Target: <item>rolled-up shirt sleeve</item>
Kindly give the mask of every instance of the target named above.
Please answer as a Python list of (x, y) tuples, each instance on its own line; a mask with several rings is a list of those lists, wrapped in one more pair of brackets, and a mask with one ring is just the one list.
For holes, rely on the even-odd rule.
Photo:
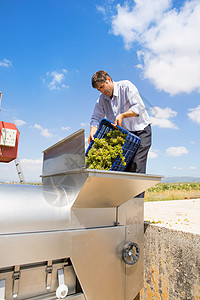
[(130, 83), (127, 87), (126, 94), (127, 92), (127, 99), (129, 100), (131, 107), (128, 109), (139, 115), (142, 115), (145, 111), (146, 109), (141, 98), (139, 93), (137, 89), (134, 85)]
[(101, 103), (100, 98), (99, 98), (96, 103), (95, 107), (94, 108), (93, 114), (91, 118), (90, 126), (93, 126), (98, 127), (99, 125), (100, 120), (105, 117), (105, 112), (102, 104)]

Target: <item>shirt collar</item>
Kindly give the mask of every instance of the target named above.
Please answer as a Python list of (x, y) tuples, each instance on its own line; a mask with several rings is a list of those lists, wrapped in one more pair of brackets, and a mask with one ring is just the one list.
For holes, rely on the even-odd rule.
[(104, 94), (105, 99), (109, 100), (113, 100), (115, 96), (116, 98), (118, 95), (119, 89), (117, 84), (118, 83), (113, 81), (114, 86), (113, 89), (113, 97), (111, 98), (105, 95)]
[(112, 100), (113, 98), (118, 96), (118, 92), (119, 90), (118, 86), (116, 82), (112, 82), (114, 83), (113, 94)]

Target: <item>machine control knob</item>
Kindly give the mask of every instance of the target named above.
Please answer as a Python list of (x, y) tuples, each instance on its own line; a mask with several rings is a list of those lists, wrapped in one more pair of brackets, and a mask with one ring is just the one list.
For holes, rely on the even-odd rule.
[[(125, 263), (129, 265), (133, 265), (138, 261), (140, 254), (140, 250), (139, 246), (135, 243), (134, 242), (130, 242), (126, 244), (123, 248), (122, 253), (122, 257)], [(134, 246), (134, 250), (133, 252), (133, 248)]]

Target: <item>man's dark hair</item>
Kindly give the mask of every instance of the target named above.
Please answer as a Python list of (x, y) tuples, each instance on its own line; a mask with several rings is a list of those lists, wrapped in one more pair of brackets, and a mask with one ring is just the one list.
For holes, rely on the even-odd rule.
[(106, 71), (100, 70), (101, 71), (97, 71), (92, 77), (92, 84), (93, 88), (96, 88), (99, 82), (106, 82), (108, 76), (112, 81), (112, 79), (108, 73)]

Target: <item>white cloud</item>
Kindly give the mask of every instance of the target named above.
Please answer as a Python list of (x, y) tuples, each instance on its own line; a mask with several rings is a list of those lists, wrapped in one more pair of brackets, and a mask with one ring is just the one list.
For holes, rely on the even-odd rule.
[(153, 159), (158, 157), (158, 150), (153, 150), (151, 148), (148, 154), (148, 158)]
[(42, 173), (42, 167), (43, 161), (42, 156), (41, 158), (35, 159), (29, 159), (23, 158), (25, 159), (20, 159), (21, 166), (24, 177), (25, 182), (41, 182), (41, 178), (40, 176)]
[(90, 124), (85, 122), (81, 122), (80, 124), (82, 127), (86, 127), (90, 125)]
[(36, 124), (32, 127), (38, 129), (40, 131), (41, 135), (45, 137), (50, 138), (53, 136), (49, 131), (47, 128), (43, 128), (41, 125), (37, 124)]
[(104, 14), (106, 14), (106, 9), (104, 7), (97, 5), (96, 8), (98, 11)]
[(135, 7), (130, 7), (127, 2), (123, 7), (119, 3), (117, 6), (117, 15), (113, 16), (112, 25), (113, 33), (116, 35), (121, 35), (124, 41), (126, 48), (130, 48), (133, 42), (140, 42), (143, 40), (143, 36), (146, 31), (153, 22), (154, 24), (160, 21), (160, 18), (163, 13), (169, 6), (171, 2), (170, 0), (166, 0), (162, 1), (158, 0), (135, 0)]
[(23, 170), (26, 171), (24, 170), (33, 171), (37, 171), (35, 170), (41, 171), (42, 167), (43, 159), (41, 158), (37, 159), (20, 159), (20, 162)]
[(187, 114), (190, 119), (195, 122), (199, 124), (200, 124), (200, 105), (199, 105), (195, 108), (189, 109), (190, 112), (188, 113)]
[(15, 125), (18, 126), (22, 126), (26, 124), (26, 122), (22, 120), (18, 119), (17, 119), (15, 120), (14, 121)]
[(167, 156), (171, 156), (176, 157), (180, 156), (184, 154), (187, 154), (189, 151), (185, 148), (187, 147), (181, 146), (177, 146), (179, 147), (171, 147), (167, 148), (166, 153)]
[(155, 116), (154, 117), (158, 118), (158, 117), (162, 119), (168, 119), (174, 117), (176, 117), (177, 113), (177, 112), (172, 110), (171, 108), (167, 107), (163, 109), (164, 108), (158, 107), (152, 107), (154, 108), (150, 108), (151, 113)]
[(11, 67), (12, 66), (12, 62), (9, 60), (4, 58), (1, 62), (0, 60), (0, 67)]
[(171, 168), (174, 170), (183, 170), (183, 167), (179, 167), (175, 166)]
[(71, 127), (69, 126), (65, 126), (67, 127), (61, 127), (61, 130), (67, 131), (71, 129)]
[(154, 108), (150, 108), (150, 111), (153, 116), (150, 117), (151, 121), (153, 126), (157, 126), (161, 128), (167, 128), (176, 129), (180, 129), (170, 120), (169, 119), (177, 116), (177, 112), (172, 110), (171, 108), (167, 107), (163, 109), (164, 108), (156, 107), (152, 107)]
[(179, 10), (173, 7), (171, 0), (137, 0), (126, 2), (125, 6), (117, 5), (117, 13), (112, 16), (112, 33), (122, 37), (126, 48), (129, 50), (134, 42), (140, 45), (141, 50), (137, 52), (140, 62), (139, 67), (142, 69), (144, 77), (150, 80), (157, 89), (165, 91), (172, 95), (174, 95), (182, 92), (189, 93), (196, 90), (200, 92), (200, 25), (200, 2), (196, 0), (186, 1)]
[(55, 71), (49, 72), (46, 73), (47, 78), (45, 79), (44, 80), (45, 83), (47, 80), (47, 85), (50, 90), (58, 90), (62, 88), (68, 88), (69, 86), (65, 84), (66, 79), (65, 77), (65, 73), (66, 75), (67, 71), (66, 69), (62, 69), (62, 71), (60, 72)]
[(195, 170), (198, 169), (194, 166), (191, 166), (187, 169), (191, 170)]
[(171, 121), (167, 119), (163, 119), (159, 118), (150, 117), (150, 119), (152, 123), (153, 126), (157, 126), (161, 128), (165, 128), (178, 129), (178, 127), (171, 122)]

